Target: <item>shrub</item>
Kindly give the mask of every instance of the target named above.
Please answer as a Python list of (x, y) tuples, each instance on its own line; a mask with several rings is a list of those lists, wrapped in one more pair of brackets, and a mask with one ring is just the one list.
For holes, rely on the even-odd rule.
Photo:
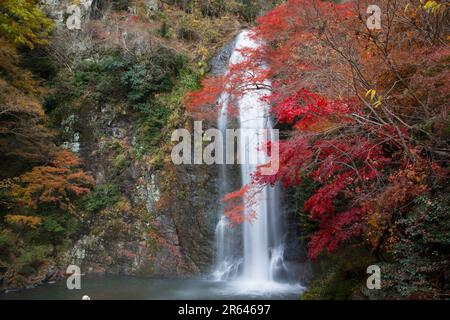
[(82, 199), (77, 202), (78, 207), (84, 210), (95, 213), (106, 207), (112, 206), (119, 201), (120, 190), (118, 185), (114, 184), (99, 184), (92, 190), (90, 194), (86, 196)]
[(315, 267), (315, 279), (308, 287), (307, 291), (301, 296), (301, 300), (338, 300), (349, 299), (362, 295), (362, 289), (368, 276), (365, 272), (368, 266), (372, 265), (374, 260), (364, 248), (355, 247), (343, 249), (333, 255), (326, 257), (322, 257)]
[(412, 210), (398, 220), (396, 224), (401, 237), (393, 248), (390, 259), (381, 266), (384, 271), (383, 276), (383, 291), (378, 293), (368, 292), (378, 298), (395, 297), (406, 298), (417, 296), (424, 296), (428, 298), (443, 298), (438, 295), (450, 291), (449, 280), (450, 260), (448, 254), (450, 250), (450, 205), (448, 197), (442, 194), (431, 198), (431, 195), (423, 195), (414, 200), (415, 206)]
[(156, 93), (171, 91), (175, 79), (185, 63), (184, 59), (172, 50), (164, 47), (158, 47), (151, 52), (144, 54), (126, 54), (117, 49), (105, 51), (98, 61), (90, 60), (86, 60), (78, 64), (72, 82), (73, 86), (78, 89), (78, 99), (82, 96), (86, 96), (86, 90), (89, 94), (98, 103), (126, 101), (130, 108), (140, 111), (147, 111), (151, 106), (151, 101)]
[(50, 255), (53, 250), (52, 246), (40, 245), (35, 246), (31, 246), (26, 249), (18, 258), (15, 263), (15, 268), (18, 272), (20, 274), (24, 276), (28, 276), (34, 274), (39, 268), (42, 264), (46, 263), (48, 255)]
[(165, 20), (161, 23), (161, 27), (157, 30), (158, 35), (164, 38), (170, 38), (170, 29), (168, 24), (166, 20)]
[(117, 11), (127, 11), (129, 7), (130, 7), (133, 5), (133, 1), (127, 0), (112, 0), (112, 8)]

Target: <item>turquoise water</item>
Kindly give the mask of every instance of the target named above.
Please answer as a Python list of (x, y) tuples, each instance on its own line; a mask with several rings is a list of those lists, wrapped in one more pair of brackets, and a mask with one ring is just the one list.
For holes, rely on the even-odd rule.
[(23, 300), (80, 300), (84, 295), (88, 295), (92, 300), (187, 300), (205, 299), (209, 300), (222, 299), (297, 299), (304, 289), (299, 285), (293, 284), (267, 283), (263, 285), (257, 283), (233, 282), (217, 282), (200, 279), (153, 279), (123, 276), (106, 276), (82, 276), (81, 290), (68, 290), (65, 281), (59, 281), (53, 284), (45, 284), (36, 288), (0, 294), (0, 300), (18, 299)]

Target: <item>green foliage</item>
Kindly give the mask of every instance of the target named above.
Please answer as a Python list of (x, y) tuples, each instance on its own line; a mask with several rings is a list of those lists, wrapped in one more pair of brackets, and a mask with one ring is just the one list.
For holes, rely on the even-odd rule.
[(299, 222), (300, 238), (303, 240), (307, 240), (312, 234), (318, 230), (318, 222), (312, 219), (309, 213), (304, 212), (304, 207), (305, 203), (314, 193), (318, 186), (318, 183), (309, 178), (305, 176), (301, 178), (304, 182), (300, 187), (292, 188), (290, 196), (292, 199), (294, 212), (298, 212), (299, 218)]
[[(93, 182), (91, 177), (79, 170), (79, 160), (69, 151), (62, 149), (44, 166), (38, 166), (16, 178), (0, 181), (1, 207), (3, 213), (0, 222), (0, 246), (2, 250), (0, 261), (8, 286), (19, 287), (26, 285), (30, 277), (34, 277), (44, 269), (46, 264), (58, 253), (64, 252), (68, 243), (78, 229), (77, 213), (74, 209), (75, 200), (89, 192), (89, 185)], [(3, 248), (12, 244), (9, 249)], [(82, 186), (85, 181), (88, 185)]]
[(50, 132), (42, 125), (44, 112), (40, 103), (39, 95), (42, 89), (31, 73), (21, 67), (22, 60), (14, 44), (10, 43), (0, 36), (0, 141), (0, 161), (2, 165), (0, 169), (0, 179), (14, 176), (31, 169), (32, 166), (47, 161), (49, 152), (51, 152), (52, 146), (49, 142)]
[(3, 182), (4, 183), (0, 183), (0, 218), (3, 218), (11, 208), (13, 208), (15, 200), (13, 196), (10, 194), (9, 189), (7, 183)]
[(415, 200), (415, 208), (396, 222), (397, 227), (401, 232), (402, 236), (393, 248), (392, 259), (382, 264), (383, 276), (383, 290), (376, 293), (369, 293), (378, 298), (391, 297), (404, 297), (421, 296), (439, 298), (440, 292), (446, 292), (450, 291), (448, 270), (450, 270), (450, 260), (449, 256), (450, 248), (450, 203), (446, 194), (431, 198), (431, 195), (424, 195)]
[(364, 248), (355, 247), (343, 249), (336, 253), (320, 259), (315, 266), (315, 279), (308, 287), (307, 291), (300, 297), (303, 300), (338, 300), (349, 299), (362, 295), (360, 290), (364, 287), (367, 277), (366, 270), (369, 265), (373, 264), (373, 259)]
[(8, 261), (10, 260), (12, 252), (13, 254), (15, 250), (15, 244), (18, 240), (18, 236), (16, 234), (9, 230), (1, 230), (0, 235), (0, 267), (5, 266)]
[(277, 4), (284, 2), (283, 0), (264, 1), (258, 0), (176, 0), (174, 3), (186, 11), (200, 14), (205, 17), (217, 18), (227, 14), (232, 14), (247, 22), (254, 22), (257, 17), (264, 11), (274, 7)]
[[(168, 134), (187, 119), (181, 107), (185, 93), (190, 90), (198, 89), (201, 72), (189, 67), (186, 59), (167, 47), (152, 46), (151, 52), (139, 53), (131, 48), (126, 51), (116, 48), (95, 48), (95, 53), (80, 60), (66, 61), (71, 67), (63, 66), (43, 45), (51, 29), (51, 23), (34, 5), (36, 1), (21, 0), (17, 1), (0, 1), (0, 81), (12, 79), (11, 84), (34, 98), (23, 95), (18, 103), (27, 112), (26, 116), (34, 115), (42, 128), (49, 123), (56, 128), (61, 129), (61, 121), (69, 115), (75, 115), (74, 125), (85, 121), (89, 125), (90, 111), (96, 112), (100, 109), (115, 112), (114, 116), (130, 116), (138, 122), (136, 151), (141, 155), (149, 155), (153, 169), (161, 169), (167, 153), (166, 146)], [(19, 287), (28, 284), (44, 272), (47, 266), (57, 261), (69, 246), (72, 241), (87, 233), (101, 237), (111, 244), (111, 252), (115, 250), (113, 242), (120, 240), (129, 241), (136, 233), (129, 225), (145, 224), (148, 217), (145, 207), (135, 208), (124, 195), (127, 186), (124, 180), (133, 157), (131, 146), (102, 132), (97, 136), (96, 128), (89, 128), (89, 133), (107, 143), (100, 151), (108, 165), (104, 184), (98, 185), (89, 195), (63, 206), (32, 204), (42, 190), (38, 190), (41, 180), (49, 183), (48, 179), (39, 179), (38, 173), (31, 170), (42, 167), (41, 159), (21, 171), (33, 172), (33, 189), (25, 197), (12, 197), (0, 189), (0, 275), (7, 285)], [(13, 214), (18, 216), (35, 217), (40, 219), (33, 228), (8, 223), (5, 216)], [(59, 187), (56, 179), (50, 181), (59, 188), (43, 187), (48, 193), (41, 200), (60, 202)], [(160, 36), (170, 38), (170, 21), (161, 14)], [(124, 11), (135, 1), (107, 1), (113, 5), (113, 10)], [(2, 108), (5, 101), (14, 102), (13, 97), (19, 96), (16, 91), (6, 90), (0, 94)], [(36, 75), (46, 79), (49, 91), (37, 87), (38, 81), (33, 81)], [(29, 144), (41, 150), (47, 150), (42, 146), (30, 140)], [(41, 108), (41, 96), (46, 94), (44, 105), (46, 115)], [(52, 157), (46, 152), (43, 159), (47, 165)], [(8, 145), (20, 145), (13, 139), (7, 137)], [(17, 205), (18, 199), (27, 201), (24, 206)], [(80, 194), (74, 189), (67, 197)], [(65, 132), (61, 132), (60, 142), (65, 140)], [(97, 1), (92, 5), (98, 7), (104, 5)], [(27, 156), (37, 155), (25, 149)], [(26, 136), (38, 137), (34, 131)], [(13, 151), (14, 160), (21, 155)], [(52, 145), (48, 139), (43, 139), (47, 145)], [(22, 68), (28, 68), (34, 73), (26, 72)], [(85, 140), (85, 131), (80, 131)], [(73, 174), (69, 179), (78, 179)], [(214, 30), (216, 39), (218, 32)]]
[(192, 90), (197, 90), (200, 85), (201, 75), (187, 66), (180, 71), (179, 76), (171, 91), (160, 95), (155, 99), (154, 108), (146, 112), (146, 116), (141, 118), (137, 134), (137, 145), (135, 149), (135, 156), (140, 157), (146, 154), (152, 154), (152, 164), (155, 169), (161, 169), (164, 159), (164, 151), (162, 141), (171, 141), (167, 134), (171, 134), (172, 130), (182, 125), (182, 105), (183, 99), (186, 93)]
[(48, 217), (46, 217), (43, 219), (43, 223), (42, 225), (45, 231), (52, 233), (60, 233), (64, 231), (65, 231), (65, 229), (60, 223), (56, 217), (52, 216)]
[(152, 99), (156, 93), (167, 92), (171, 90), (175, 79), (185, 62), (183, 58), (175, 53), (171, 50), (163, 47), (159, 47), (151, 52), (144, 55), (123, 54), (121, 50), (116, 49), (104, 52), (99, 60), (85, 60), (78, 65), (74, 74), (72, 82), (76, 92), (81, 95), (87, 90), (91, 92), (91, 96), (95, 101), (103, 103), (110, 102), (126, 101), (130, 108), (143, 112), (149, 112), (152, 107)]
[(95, 213), (105, 208), (112, 206), (118, 202), (120, 194), (120, 189), (118, 185), (114, 184), (99, 184), (92, 190), (90, 194), (79, 200), (77, 204), (80, 209), (83, 210)]
[(161, 26), (157, 31), (158, 35), (162, 37), (167, 39), (170, 38), (170, 30), (169, 25), (167, 21), (168, 20), (163, 20), (161, 24)]
[(227, 9), (227, 1), (228, 3), (231, 1), (223, 0), (212, 0), (208, 1), (197, 1), (196, 4), (201, 8), (199, 8), (204, 16), (218, 17), (226, 12), (229, 7)]
[(311, 284), (311, 286), (301, 297), (302, 300), (343, 300), (350, 299), (358, 285), (358, 282), (353, 279), (347, 279), (344, 277), (344, 273), (336, 269), (330, 268), (324, 276), (317, 279)]
[(137, 135), (137, 157), (150, 153), (159, 147), (163, 136), (163, 131), (167, 122), (170, 112), (166, 107), (160, 104), (156, 104), (152, 109), (146, 110), (146, 115), (140, 119), (139, 124)]
[(199, 36), (194, 28), (192, 27), (187, 23), (182, 23), (177, 29), (176, 33), (179, 40), (180, 39), (190, 41), (198, 40)]
[(43, 79), (50, 79), (56, 75), (57, 71), (57, 66), (55, 62), (52, 58), (48, 53), (48, 48), (44, 46), (37, 46), (32, 50), (21, 50), (21, 67), (31, 71), (35, 75)]
[[(450, 267), (450, 261), (448, 253), (450, 248), (450, 206), (448, 198), (444, 195), (434, 194), (429, 194), (416, 198), (413, 209), (404, 216), (398, 219), (395, 223), (401, 237), (395, 245), (386, 261), (377, 261), (363, 248), (352, 247), (348, 246), (335, 253), (322, 256), (314, 266), (314, 279), (300, 299), (347, 299), (355, 297), (367, 297), (371, 299), (414, 298), (442, 298), (441, 294), (450, 291), (448, 273)], [(373, 264), (379, 265), (382, 271), (381, 290), (367, 290), (364, 283), (367, 278), (365, 272), (366, 268)]]
[(18, 288), (30, 284), (30, 278), (37, 276), (38, 274), (42, 274), (42, 271), (49, 262), (53, 260), (54, 248), (52, 245), (30, 243), (30, 244), (26, 246), (20, 245), (21, 241), (19, 237), (14, 233), (8, 230), (0, 230), (0, 272), (2, 272), (7, 282), (12, 286)]
[(77, 230), (77, 219), (71, 214), (73, 207), (71, 200), (90, 190), (77, 187), (76, 182), (86, 177), (81, 171), (77, 172), (71, 166), (78, 166), (78, 161), (67, 151), (57, 150), (52, 140), (54, 136), (45, 126), (45, 115), (41, 103), (41, 96), (45, 91), (38, 77), (52, 78), (56, 71), (54, 62), (49, 56), (45, 44), (54, 24), (36, 6), (37, 0), (1, 0), (0, 5), (0, 88), (0, 128), (0, 160), (2, 167), (0, 175), (0, 276), (7, 286), (20, 287), (29, 284), (30, 278), (42, 273), (45, 266), (54, 256), (63, 251), (64, 246)]
[(186, 67), (181, 70), (179, 75), (178, 80), (170, 92), (158, 96), (158, 104), (167, 106), (167, 107), (172, 110), (178, 109), (181, 105), (186, 94), (191, 91), (200, 89), (200, 81), (202, 77), (201, 72), (190, 67)]
[(251, 23), (253, 22), (266, 11), (273, 8), (282, 3), (286, 1), (284, 0), (258, 1), (250, 0), (237, 0), (237, 15), (243, 20)]
[(182, 68), (184, 62), (181, 56), (175, 55), (171, 50), (161, 47), (153, 52), (153, 54), (133, 62), (123, 74), (121, 78), (121, 83), (127, 88), (129, 102), (138, 104), (140, 103), (144, 103), (149, 96), (158, 92), (166, 92), (170, 91), (173, 85), (173, 79), (178, 75), (178, 71)]
[(117, 11), (127, 11), (129, 7), (131, 7), (132, 6), (134, 1), (126, 0), (113, 0), (112, 3), (113, 9)]
[(41, 265), (47, 261), (47, 257), (52, 251), (52, 247), (44, 245), (36, 245), (38, 246), (33, 246), (26, 249), (21, 254), (17, 259), (15, 263), (15, 266), (20, 274), (24, 276), (31, 275), (37, 271)]
[(25, 46), (32, 48), (37, 44), (42, 44), (46, 43), (49, 34), (53, 27), (53, 23), (52, 20), (48, 19), (43, 12), (36, 7), (36, 0), (2, 0), (0, 3), (0, 35), (12, 43), (19, 46)]
[(260, 14), (262, 9), (261, 6), (260, 2), (256, 1), (248, 0), (241, 0), (238, 12), (238, 15), (244, 20), (250, 22), (254, 21)]

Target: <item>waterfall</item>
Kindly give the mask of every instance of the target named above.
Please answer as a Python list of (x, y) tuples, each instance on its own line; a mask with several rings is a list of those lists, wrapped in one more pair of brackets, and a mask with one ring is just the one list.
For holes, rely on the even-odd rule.
[[(235, 280), (248, 283), (269, 283), (275, 281), (277, 276), (284, 267), (281, 213), (278, 188), (267, 186), (260, 191), (256, 199), (249, 209), (246, 205), (245, 214), (256, 213), (256, 218), (250, 222), (244, 222), (239, 230), (230, 226), (222, 210), (220, 214), (216, 228), (216, 255), (215, 268), (213, 275), (216, 280)], [(257, 166), (269, 162), (265, 151), (261, 148), (267, 141), (274, 138), (271, 119), (269, 115), (269, 106), (261, 101), (261, 97), (270, 94), (269, 90), (256, 88), (243, 94), (237, 102), (240, 131), (240, 145), (239, 150), (241, 158), (246, 160), (240, 165), (241, 187), (251, 182), (251, 174), (256, 171)], [(259, 46), (258, 42), (250, 38), (250, 31), (243, 31), (237, 37), (234, 49), (229, 60), (230, 65), (238, 63), (244, 59), (240, 51), (244, 48), (255, 48)], [(224, 135), (229, 122), (228, 115), (228, 104), (229, 98), (227, 93), (223, 93), (219, 100), (221, 108), (218, 117), (218, 127)], [(230, 191), (229, 169), (223, 164), (220, 171), (221, 191), (223, 195)], [(261, 132), (261, 129), (266, 129), (269, 135), (249, 134), (247, 132)], [(241, 235), (241, 241), (237, 241), (239, 231)], [(250, 158), (258, 160), (250, 162)], [(266, 84), (270, 85), (269, 79)]]
[[(213, 277), (218, 280), (227, 280), (233, 277), (237, 274), (241, 260), (235, 256), (236, 251), (235, 244), (237, 242), (236, 235), (237, 231), (230, 227), (227, 218), (221, 213), (215, 231), (216, 254), (215, 267)], [(218, 128), (222, 133), (225, 137), (228, 124), (228, 94), (223, 93), (218, 101), (221, 106), (218, 118)], [(228, 172), (227, 165), (222, 163), (219, 174), (219, 181), (221, 181), (220, 192), (223, 195), (230, 191)], [(223, 212), (224, 208), (222, 204), (220, 212)], [(225, 145), (224, 147), (223, 154), (225, 154)]]

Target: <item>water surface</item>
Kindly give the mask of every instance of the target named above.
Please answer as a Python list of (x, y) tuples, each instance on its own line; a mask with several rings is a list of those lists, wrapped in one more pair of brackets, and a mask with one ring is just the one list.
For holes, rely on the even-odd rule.
[(264, 283), (238, 282), (220, 282), (201, 279), (153, 279), (125, 276), (117, 276), (105, 275), (103, 276), (83, 276), (81, 282), (82, 290), (68, 290), (65, 281), (59, 281), (53, 284), (45, 284), (36, 288), (0, 294), (0, 300), (18, 299), (23, 300), (80, 300), (83, 295), (87, 295), (93, 300), (190, 300), (204, 299), (208, 300), (225, 299), (229, 300), (236, 299), (297, 299), (304, 288), (297, 284), (286, 284), (271, 282)]

